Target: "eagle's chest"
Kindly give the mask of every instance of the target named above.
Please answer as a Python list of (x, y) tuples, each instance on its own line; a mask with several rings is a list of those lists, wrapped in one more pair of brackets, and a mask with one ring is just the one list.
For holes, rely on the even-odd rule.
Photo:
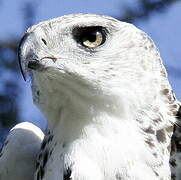
[[(156, 160), (149, 152), (144, 145), (143, 141), (139, 137), (137, 140), (138, 135), (137, 132), (133, 132), (129, 131), (129, 133), (123, 132), (119, 132), (116, 128), (111, 132), (107, 132), (105, 128), (104, 131), (98, 133), (98, 131), (92, 127), (88, 129), (86, 135), (68, 142), (62, 142), (58, 141), (52, 134), (48, 134), (45, 139), (42, 145), (42, 151), (39, 156), (37, 164), (36, 180), (69, 180), (67, 179), (76, 180), (90, 180), (94, 179), (97, 180), (130, 180), (135, 178), (139, 180), (145, 179), (145, 174), (153, 180), (159, 179), (156, 175), (152, 165), (154, 165)], [(150, 161), (148, 160), (150, 157)]]

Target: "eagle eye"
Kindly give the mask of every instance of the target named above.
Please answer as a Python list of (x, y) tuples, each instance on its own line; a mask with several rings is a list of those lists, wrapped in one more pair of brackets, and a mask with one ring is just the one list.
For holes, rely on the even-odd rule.
[(105, 42), (106, 38), (106, 32), (104, 28), (99, 26), (92, 26), (90, 27), (80, 27), (76, 28), (73, 30), (73, 34), (74, 38), (78, 43), (87, 48), (95, 48), (101, 45)]

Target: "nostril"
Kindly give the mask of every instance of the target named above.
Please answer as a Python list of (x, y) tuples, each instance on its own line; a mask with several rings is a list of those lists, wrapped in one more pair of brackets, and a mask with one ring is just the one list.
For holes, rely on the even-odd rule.
[(28, 68), (35, 70), (40, 69), (41, 65), (39, 61), (37, 60), (32, 60), (28, 62)]

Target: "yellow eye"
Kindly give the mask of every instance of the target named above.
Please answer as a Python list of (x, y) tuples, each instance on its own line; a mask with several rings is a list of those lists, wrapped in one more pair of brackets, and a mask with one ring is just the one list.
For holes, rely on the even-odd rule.
[(97, 47), (102, 44), (103, 40), (103, 36), (100, 32), (96, 31), (98, 32), (93, 32), (95, 33), (90, 35), (92, 36), (86, 37), (84, 38), (82, 42), (83, 45), (90, 48), (94, 48)]
[(73, 34), (74, 38), (78, 43), (87, 48), (88, 48), (92, 49), (97, 47), (101, 45), (105, 42), (106, 38), (106, 32), (105, 28), (98, 26), (93, 26), (89, 27), (78, 27), (73, 30)]

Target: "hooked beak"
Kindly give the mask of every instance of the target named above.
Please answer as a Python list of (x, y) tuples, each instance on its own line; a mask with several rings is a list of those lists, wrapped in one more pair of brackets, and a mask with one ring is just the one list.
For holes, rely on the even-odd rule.
[(28, 36), (28, 33), (25, 33), (25, 34), (21, 40), (20, 41), (18, 48), (18, 59), (20, 70), (24, 80), (26, 81), (25, 72), (24, 74), (22, 63), (21, 64), (22, 57), (21, 52), (22, 48), (21, 47), (23, 43), (24, 43)]
[(21, 40), (19, 44), (18, 53), (19, 64), (21, 72), (25, 81), (26, 81), (26, 72), (28, 72), (28, 68), (29, 69), (37, 71), (41, 71), (45, 69), (46, 67), (45, 63), (42, 61), (45, 59), (51, 59), (54, 63), (60, 58), (53, 55), (47, 56), (40, 58), (39, 59), (35, 53), (34, 55), (32, 50), (31, 52), (31, 47), (28, 42), (29, 42), (28, 37), (29, 37), (29, 33), (26, 33)]

